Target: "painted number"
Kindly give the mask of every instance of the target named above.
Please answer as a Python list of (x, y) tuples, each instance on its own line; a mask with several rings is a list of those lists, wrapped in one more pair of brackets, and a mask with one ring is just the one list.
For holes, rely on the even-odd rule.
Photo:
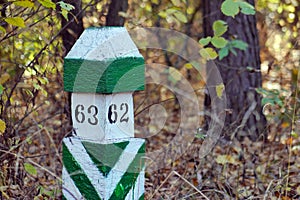
[[(75, 111), (75, 120), (79, 123), (84, 123), (87, 117), (87, 122), (92, 125), (97, 125), (99, 121), (97, 117), (98, 113), (98, 109), (95, 105), (91, 105), (87, 108), (87, 112), (86, 114), (84, 105), (80, 104), (76, 106)], [(108, 117), (109, 123), (114, 124), (119, 120), (119, 121), (120, 123), (129, 121), (128, 110), (129, 112), (129, 107), (127, 103), (121, 103), (120, 107), (119, 107), (115, 104), (111, 104), (108, 109)], [(119, 118), (121, 115), (120, 120)]]
[[(88, 112), (91, 116), (87, 118), (88, 123), (92, 125), (96, 125), (98, 124), (98, 120), (97, 116), (98, 112), (98, 108), (94, 105), (90, 105), (87, 110)], [(84, 123), (86, 117), (84, 111), (85, 110), (84, 105), (79, 104), (79, 105), (76, 106), (75, 111), (75, 118), (78, 123)]]
[[(117, 106), (116, 104), (112, 104), (109, 106), (108, 113), (108, 119), (111, 124), (113, 124), (117, 122), (118, 120), (118, 114), (117, 110), (118, 112)], [(128, 122), (129, 120), (129, 118), (127, 114), (128, 114), (129, 107), (127, 103), (122, 103), (120, 107), (121, 116), (120, 121), (120, 123), (124, 122)]]

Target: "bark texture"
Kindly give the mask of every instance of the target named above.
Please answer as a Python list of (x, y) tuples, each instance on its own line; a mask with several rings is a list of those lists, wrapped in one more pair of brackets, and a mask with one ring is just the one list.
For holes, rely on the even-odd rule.
[(62, 22), (61, 20), (63, 30), (61, 34), (62, 36), (63, 41), (63, 45), (65, 49), (65, 56), (69, 52), (72, 47), (83, 31), (84, 30), (83, 25), (82, 16), (82, 4), (81, 0), (66, 0), (63, 2), (67, 3), (72, 4), (75, 8), (71, 11), (73, 15), (69, 14), (68, 15), (69, 20), (68, 21), (64, 18), (62, 18)]
[[(240, 140), (247, 136), (254, 141), (260, 139), (266, 139), (265, 130), (266, 120), (264, 115), (262, 113), (261, 96), (255, 92), (255, 88), (261, 87), (262, 83), (262, 79), (260, 71), (260, 54), (258, 32), (256, 26), (256, 17), (253, 15), (249, 15), (239, 14), (234, 18), (223, 15), (221, 9), (222, 0), (203, 0), (203, 8), (204, 20), (203, 22), (204, 36), (213, 36), (213, 31), (212, 26), (214, 21), (219, 20), (223, 20), (227, 22), (229, 29), (224, 37), (228, 39), (235, 38), (242, 40), (249, 45), (246, 51), (237, 50), (237, 57), (231, 53), (220, 61), (216, 60), (215, 62), (222, 76), (224, 82), (227, 98), (226, 120), (225, 121), (224, 133), (226, 138), (236, 137)], [(210, 106), (210, 99), (208, 94), (205, 99), (205, 107), (209, 112)], [(254, 5), (254, 0), (247, 0), (248, 3)], [(246, 67), (251, 67), (256, 70), (249, 71)]]
[(119, 12), (126, 12), (128, 8), (128, 1), (126, 0), (111, 0), (111, 2), (109, 8), (108, 14), (106, 20), (106, 26), (123, 26), (125, 21), (125, 19), (119, 15)]

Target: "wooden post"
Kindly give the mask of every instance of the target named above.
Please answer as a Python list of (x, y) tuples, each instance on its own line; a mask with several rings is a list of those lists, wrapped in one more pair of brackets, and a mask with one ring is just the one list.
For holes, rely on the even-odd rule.
[(93, 200), (102, 199), (121, 200), (125, 199), (132, 200), (144, 199), (144, 163), (143, 158), (145, 151), (145, 139), (134, 138), (134, 116), (132, 91), (144, 90), (144, 60), (124, 27), (106, 27), (104, 28), (90, 28), (85, 30), (66, 57), (64, 64), (64, 85), (65, 91), (72, 92), (71, 104), (73, 125), (77, 135), (63, 140), (63, 198), (68, 200), (75, 199), (84, 199)]

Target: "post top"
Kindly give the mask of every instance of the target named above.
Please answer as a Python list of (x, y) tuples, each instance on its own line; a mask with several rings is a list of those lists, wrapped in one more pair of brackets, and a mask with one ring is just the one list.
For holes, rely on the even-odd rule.
[(107, 27), (95, 28), (87, 28), (78, 39), (67, 55), (64, 60), (64, 87), (65, 91), (72, 92), (95, 93), (112, 93), (134, 91), (144, 89), (144, 59), (138, 50), (127, 31), (124, 27)]
[(120, 58), (131, 57), (138, 57), (143, 58), (131, 38), (125, 27), (102, 27), (98, 28), (96, 27), (86, 28), (78, 39), (65, 58), (66, 59), (79, 59), (99, 61), (104, 61), (108, 59), (111, 60)]

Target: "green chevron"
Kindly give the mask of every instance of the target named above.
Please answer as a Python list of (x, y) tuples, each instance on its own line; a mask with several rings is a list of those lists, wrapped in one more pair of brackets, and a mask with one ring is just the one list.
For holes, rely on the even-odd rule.
[(123, 152), (123, 151), (129, 143), (128, 141), (124, 142), (108, 144), (102, 144), (94, 143), (83, 141), (82, 143), (91, 159), (95, 164), (99, 170), (103, 175), (103, 176), (107, 177), (112, 168), (116, 163)]
[(85, 198), (86, 199), (101, 200), (101, 199), (98, 194), (94, 187), (91, 183), (87, 176), (82, 169), (79, 164), (72, 155), (66, 145), (63, 142), (63, 163), (67, 171), (74, 182), (74, 183), (80, 192)]
[(113, 193), (110, 198), (110, 200), (122, 199), (126, 199), (125, 198), (129, 191), (133, 188), (138, 176), (144, 165), (144, 161), (142, 157), (144, 156), (145, 150), (145, 143), (143, 143), (143, 144), (138, 151), (137, 154), (134, 159), (129, 166), (122, 178), (117, 185)]

